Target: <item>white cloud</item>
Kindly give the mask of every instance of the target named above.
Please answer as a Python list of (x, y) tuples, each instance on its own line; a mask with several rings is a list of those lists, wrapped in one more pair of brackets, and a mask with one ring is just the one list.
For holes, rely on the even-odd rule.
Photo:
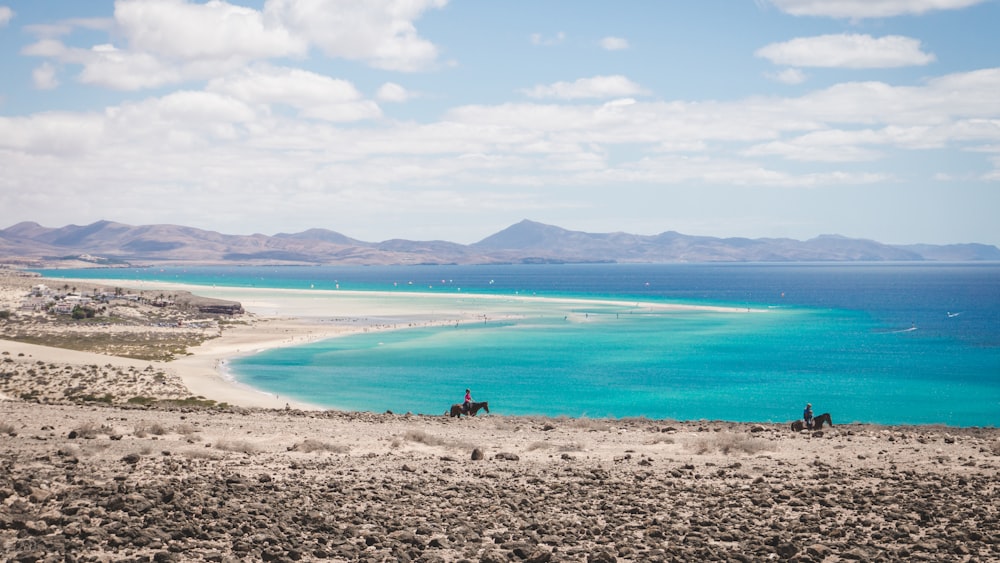
[(91, 50), (77, 49), (67, 49), (60, 60), (84, 64), (79, 77), (80, 82), (124, 90), (134, 90), (157, 87), (183, 81), (186, 77), (183, 67), (166, 63), (161, 59), (150, 54), (119, 49), (110, 44), (95, 45)]
[[(93, 114), (62, 112), (46, 112), (24, 117), (0, 117), (0, 147), (25, 154), (63, 157), (81, 154), (98, 147), (104, 126), (104, 119), (98, 114)], [(16, 161), (22, 163), (31, 162), (30, 159), (21, 158)], [(7, 177), (16, 180), (21, 176), (11, 174)], [(24, 172), (25, 168), (18, 171)]]
[(70, 18), (53, 23), (37, 24), (31, 24), (24, 27), (25, 31), (41, 39), (49, 39), (70, 34), (74, 29), (79, 28), (88, 30), (110, 32), (115, 30), (115, 21), (111, 18)]
[(561, 31), (552, 36), (545, 36), (540, 33), (534, 33), (530, 36), (530, 40), (533, 45), (540, 46), (552, 46), (560, 44), (564, 42), (566, 38), (566, 33)]
[(1000, 90), (1000, 67), (943, 76), (930, 80), (923, 86), (894, 86), (880, 82), (855, 82), (839, 84), (784, 102), (786, 110), (829, 123), (853, 123), (860, 124), (883, 123), (902, 126), (919, 125), (939, 125), (963, 118), (974, 117), (993, 119), (1000, 118), (1000, 98), (994, 94)]
[(377, 105), (369, 100), (365, 100), (352, 83), (298, 69), (274, 67), (263, 65), (210, 81), (207, 91), (225, 94), (250, 104), (282, 104), (298, 109), (301, 116), (332, 121), (354, 121), (379, 117), (381, 113)]
[(883, 18), (904, 15), (918, 15), (932, 11), (961, 9), (981, 3), (988, 0), (769, 0), (779, 9), (795, 16), (821, 16), (850, 19)]
[(363, 2), (352, 0), (268, 0), (264, 7), (265, 20), (277, 22), (294, 34), (305, 38), (328, 56), (364, 61), (377, 68), (400, 71), (414, 71), (428, 68), (436, 62), (438, 50), (434, 44), (418, 35), (414, 22), (428, 9), (445, 7), (447, 0), (371, 0)]
[(256, 114), (249, 105), (240, 100), (210, 92), (198, 91), (178, 91), (159, 98), (155, 98), (137, 105), (149, 119), (158, 119), (165, 123), (172, 123), (180, 126), (197, 127), (207, 123), (226, 122), (250, 122), (256, 118)]
[[(98, 113), (41, 113), (23, 118), (0, 118), (0, 203), (11, 215), (30, 213), (83, 188), (99, 217), (112, 210), (136, 222), (200, 223), (221, 230), (240, 223), (240, 217), (287, 217), (288, 224), (329, 225), (383, 218), (405, 200), (423, 213), (461, 208), (474, 215), (483, 201), (499, 209), (526, 209), (563, 188), (625, 186), (696, 189), (703, 186), (762, 186), (788, 188), (861, 185), (894, 180), (893, 173), (872, 163), (892, 152), (939, 147), (968, 150), (1000, 145), (1000, 68), (952, 75), (905, 87), (875, 82), (845, 83), (793, 97), (744, 98), (722, 101), (603, 100), (459, 106), (428, 122), (383, 120), (346, 126), (323, 119), (300, 119), (279, 105), (305, 112), (348, 108), (347, 115), (368, 101), (350, 84), (317, 74), (263, 64), (213, 80), (205, 91), (187, 90), (118, 105)], [(185, 201), (184, 211), (171, 211), (171, 206), (149, 203)], [(807, 173), (798, 172), (801, 162), (817, 162)], [(75, 206), (66, 223), (86, 211)], [(230, 212), (234, 196), (246, 204)], [(322, 104), (330, 97), (333, 109)]]
[(934, 55), (922, 52), (919, 40), (900, 36), (887, 36), (875, 38), (868, 35), (852, 34), (838, 34), (799, 38), (784, 42), (771, 44), (757, 50), (754, 55), (767, 59), (776, 64), (797, 67), (858, 68), (887, 68), (924, 65), (936, 60)]
[(807, 76), (800, 69), (790, 68), (776, 73), (769, 73), (767, 76), (781, 83), (792, 85), (801, 84), (807, 80)]
[(11, 8), (6, 6), (0, 6), (0, 27), (6, 26), (13, 18), (15, 14)]
[(538, 85), (532, 88), (521, 90), (524, 94), (532, 98), (582, 99), (583, 98), (611, 98), (646, 94), (648, 92), (636, 83), (621, 75), (612, 75), (608, 76), (597, 76), (590, 78), (582, 78), (572, 82), (566, 82), (562, 81), (547, 85)]
[(248, 59), (302, 55), (307, 52), (307, 43), (276, 23), (265, 19), (262, 12), (216, 0), (201, 4), (195, 4), (185, 0), (117, 0), (114, 15), (120, 31), (125, 36), (130, 49), (174, 60), (193, 60), (239, 58)]
[(386, 102), (401, 103), (407, 101), (414, 95), (400, 85), (392, 82), (386, 82), (378, 90), (376, 94), (377, 99)]
[(627, 39), (618, 37), (609, 36), (601, 39), (600, 41), (600, 45), (603, 49), (612, 51), (629, 49), (629, 43)]
[[(361, 61), (379, 68), (406, 71), (420, 70), (434, 65), (439, 51), (433, 44), (419, 36), (413, 23), (426, 9), (443, 7), (447, 0), (383, 0), (364, 2), (349, 0), (267, 0), (262, 11), (236, 5), (220, 0), (197, 3), (187, 0), (117, 0), (113, 19), (77, 19), (31, 27), (40, 40), (23, 49), (22, 54), (51, 58), (60, 63), (83, 66), (78, 78), (83, 82), (123, 90), (147, 89), (194, 80), (205, 80), (235, 71), (252, 62), (308, 56), (311, 47), (317, 47), (327, 56)], [(55, 38), (71, 33), (75, 27), (103, 31), (116, 40), (88, 48), (70, 47)]]
[(37, 89), (44, 90), (48, 90), (56, 88), (59, 84), (58, 78), (56, 76), (56, 72), (55, 67), (47, 62), (46, 62), (33, 70), (32, 75), (34, 84)]
[(62, 57), (71, 50), (60, 41), (53, 39), (43, 39), (23, 48), (21, 53), (29, 56), (50, 57)]

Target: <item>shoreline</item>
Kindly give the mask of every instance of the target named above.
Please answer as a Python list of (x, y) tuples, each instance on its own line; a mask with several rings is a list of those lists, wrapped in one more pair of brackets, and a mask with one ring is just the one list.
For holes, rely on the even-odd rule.
[[(132, 368), (152, 365), (177, 377), (191, 395), (239, 407), (274, 409), (292, 408), (312, 411), (335, 410), (349, 412), (371, 412), (342, 407), (314, 404), (253, 387), (241, 382), (227, 370), (234, 359), (278, 348), (300, 346), (324, 340), (374, 331), (403, 330), (408, 328), (484, 322), (484, 318), (503, 321), (523, 318), (534, 304), (595, 305), (630, 308), (654, 307), (660, 311), (746, 314), (749, 310), (739, 308), (597, 299), (499, 295), (337, 290), (255, 288), (137, 281), (126, 284), (107, 279), (37, 278), (41, 280), (128, 287), (143, 291), (183, 290), (205, 297), (239, 301), (247, 312), (212, 338), (188, 349), (188, 354), (166, 362), (141, 360), (0, 340), (4, 350), (46, 361), (91, 365), (111, 365)], [(853, 421), (847, 422), (893, 427), (994, 428), (990, 426), (969, 425), (965, 426), (936, 422), (905, 424)], [(774, 420), (718, 420), (738, 424), (784, 424)], [(585, 415), (577, 418), (621, 420), (631, 417), (589, 417)], [(706, 418), (685, 418), (686, 422), (705, 422)], [(649, 418), (653, 420), (678, 421), (673, 418)], [(768, 312), (762, 308), (750, 312)]]
[[(82, 285), (117, 286), (143, 291), (187, 291), (197, 295), (240, 302), (250, 318), (247, 324), (228, 326), (220, 335), (188, 350), (190, 354), (162, 364), (163, 368), (176, 374), (193, 395), (241, 407), (278, 408), (290, 407), (303, 410), (327, 410), (331, 407), (311, 404), (246, 385), (226, 373), (226, 367), (233, 359), (277, 348), (305, 345), (323, 340), (367, 332), (483, 322), (484, 318), (491, 320), (508, 320), (521, 318), (525, 313), (523, 309), (534, 304), (590, 305), (620, 307), (624, 310), (652, 310), (660, 312), (711, 312), (731, 314), (762, 313), (767, 310), (717, 306), (596, 299), (467, 293), (441, 294), (431, 292), (266, 288), (227, 286), (210, 286), (170, 282), (134, 281), (111, 279), (39, 278)], [(66, 357), (58, 347), (45, 352), (34, 346), (33, 353), (61, 360)], [(96, 354), (86, 360), (94, 362), (106, 356)]]

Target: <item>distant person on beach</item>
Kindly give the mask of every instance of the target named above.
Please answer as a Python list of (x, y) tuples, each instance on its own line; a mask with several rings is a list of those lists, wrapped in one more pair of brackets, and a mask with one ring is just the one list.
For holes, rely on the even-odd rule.
[(470, 412), (472, 402), (473, 402), (470, 389), (465, 389), (465, 396), (463, 406), (463, 410), (466, 414)]
[(813, 424), (813, 413), (811, 403), (807, 403), (807, 404), (803, 412), (803, 418), (807, 429), (811, 429)]

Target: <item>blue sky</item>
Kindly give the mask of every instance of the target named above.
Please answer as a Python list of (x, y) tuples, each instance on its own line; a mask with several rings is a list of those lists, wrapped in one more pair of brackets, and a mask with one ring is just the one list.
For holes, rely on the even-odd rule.
[(255, 0), (0, 0), (0, 227), (31, 220), (52, 227), (106, 219), (132, 224), (174, 223), (234, 234), (295, 232), (319, 226), (370, 242), (396, 238), (474, 242), (525, 218), (576, 230), (652, 234), (673, 230), (693, 235), (808, 238), (831, 233), (892, 243), (1000, 243), (1000, 12), (998, 0), (729, 0), (669, 1)]

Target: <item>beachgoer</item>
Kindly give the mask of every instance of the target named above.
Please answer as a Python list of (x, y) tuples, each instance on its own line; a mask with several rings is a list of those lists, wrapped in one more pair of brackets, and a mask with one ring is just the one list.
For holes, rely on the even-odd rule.
[(810, 403), (807, 404), (803, 412), (803, 417), (807, 429), (811, 429), (813, 424), (813, 413), (812, 408)]
[(465, 396), (463, 406), (463, 412), (467, 414), (469, 413), (471, 408), (472, 402), (471, 392), (468, 388), (465, 391)]

